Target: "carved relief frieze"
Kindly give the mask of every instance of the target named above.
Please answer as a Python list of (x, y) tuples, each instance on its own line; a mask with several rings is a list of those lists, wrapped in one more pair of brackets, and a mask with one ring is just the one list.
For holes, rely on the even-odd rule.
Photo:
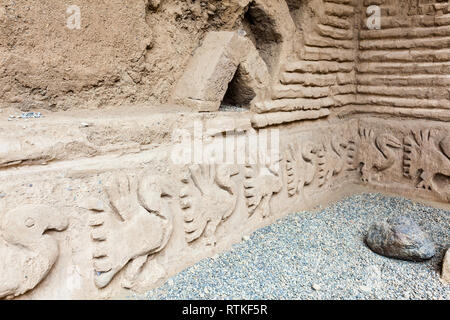
[(53, 236), (46, 234), (49, 230), (62, 231), (66, 230), (69, 224), (68, 218), (63, 211), (56, 208), (40, 205), (25, 205), (23, 206), (0, 213), (0, 298), (12, 298), (21, 295), (34, 288), (49, 274), (53, 267), (59, 256), (59, 248), (58, 243)]
[(93, 256), (95, 285), (100, 288), (106, 287), (117, 273), (126, 267), (125, 278), (121, 284), (125, 287), (130, 287), (139, 275), (142, 268), (154, 254), (164, 249), (172, 233), (172, 213), (167, 200), (170, 195), (165, 186), (167, 182), (162, 178), (145, 172), (139, 179), (123, 173), (116, 173), (106, 188), (109, 203), (105, 205), (100, 201), (91, 200), (90, 209), (92, 213), (90, 224), (92, 228), (91, 237), (94, 245)]
[(283, 185), (281, 175), (280, 165), (281, 159), (280, 155), (272, 154), (272, 157), (267, 157), (265, 161), (260, 162), (256, 164), (247, 164), (244, 169), (244, 194), (250, 217), (256, 213), (264, 218), (268, 217), (272, 211), (272, 206), (271, 201), (274, 195), (279, 193), (282, 189)]
[(286, 153), (287, 186), (288, 194), (291, 197), (299, 193), (302, 194), (304, 187), (310, 185), (316, 176), (317, 170), (316, 166), (317, 162), (316, 155), (318, 150), (312, 142), (307, 142), (300, 146), (299, 143), (294, 142), (288, 145), (288, 149)]
[(221, 164), (215, 164), (199, 165), (198, 164), (189, 166), (186, 176), (182, 179), (183, 187), (180, 192), (180, 205), (184, 215), (185, 240), (190, 243), (204, 236), (207, 245), (216, 245), (215, 233), (218, 225), (232, 215), (236, 208), (238, 193), (237, 187), (231, 178), (239, 173), (237, 166)]
[(376, 175), (385, 170), (391, 168), (398, 159), (397, 154), (394, 150), (401, 149), (402, 145), (398, 138), (388, 133), (376, 133), (373, 129), (360, 127), (355, 139), (350, 140), (348, 150), (348, 163), (350, 167), (350, 170), (358, 170), (361, 175), (361, 180), (366, 183), (370, 183)]
[(440, 137), (437, 131), (432, 129), (422, 129), (420, 130), (413, 130), (410, 134), (405, 136), (404, 141), (404, 154), (403, 161), (404, 175), (408, 178), (413, 179), (417, 182), (416, 187), (422, 189), (436, 192), (441, 195), (450, 195), (450, 187), (447, 183), (443, 186), (439, 186), (435, 180), (440, 176), (445, 178), (450, 178), (450, 137), (446, 134)]

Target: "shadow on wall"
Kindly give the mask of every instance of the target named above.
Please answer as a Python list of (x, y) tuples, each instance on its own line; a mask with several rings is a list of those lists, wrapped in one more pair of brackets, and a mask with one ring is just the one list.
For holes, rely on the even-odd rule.
[(282, 36), (280, 32), (275, 29), (276, 24), (273, 17), (271, 17), (265, 12), (261, 6), (254, 2), (249, 5), (244, 17), (243, 26), (247, 32), (250, 39), (254, 44), (262, 58), (266, 63), (270, 73), (272, 74), (274, 67), (278, 60), (281, 50), (280, 45), (282, 41)]
[[(251, 109), (258, 102), (270, 99), (270, 91), (272, 84), (278, 81), (281, 61), (293, 54), (293, 41), (296, 31), (296, 25), (293, 21), (293, 17), (299, 18), (300, 5), (288, 5), (285, 1), (275, 3), (264, 0), (257, 0), (250, 3), (246, 8), (238, 31), (221, 31), (208, 33), (190, 61), (183, 75), (178, 82), (172, 94), (171, 103), (186, 105), (197, 111), (210, 112), (220, 110), (220, 107), (230, 106)], [(289, 12), (292, 7), (293, 13)]]
[[(253, 1), (246, 8), (242, 23), (242, 28), (255, 46), (260, 56), (267, 66), (270, 76), (274, 77), (279, 62), (282, 49), (283, 35), (281, 31), (277, 29), (277, 22), (276, 20), (279, 16), (267, 13), (261, 3)], [(233, 78), (228, 85), (228, 88), (221, 104), (223, 106), (230, 106), (241, 107), (249, 109), (252, 101), (256, 96), (256, 92), (245, 80), (245, 71), (239, 66)], [(296, 26), (297, 31), (302, 31), (301, 20), (301, 1), (295, 0), (286, 0), (290, 15)]]

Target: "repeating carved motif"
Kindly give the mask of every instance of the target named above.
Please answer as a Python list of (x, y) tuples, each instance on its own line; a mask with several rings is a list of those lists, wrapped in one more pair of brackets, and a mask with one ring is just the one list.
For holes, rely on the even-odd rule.
[(49, 273), (57, 260), (59, 255), (59, 249), (57, 241), (51, 236), (44, 233), (49, 230), (62, 231), (68, 227), (68, 220), (67, 216), (54, 208), (45, 206), (33, 205), (27, 205), (22, 207), (8, 211), (3, 215), (0, 224), (0, 298), (12, 298), (23, 294), (37, 286)]
[(317, 149), (312, 142), (307, 142), (301, 147), (296, 143), (292, 143), (288, 145), (286, 160), (287, 177), (288, 175), (287, 183), (288, 195), (291, 197), (299, 193), (303, 192), (303, 188), (311, 184), (316, 174), (316, 162), (315, 160)]
[(340, 142), (338, 137), (331, 137), (331, 139), (322, 143), (317, 152), (318, 162), (318, 183), (319, 187), (322, 187), (331, 181), (332, 178), (340, 174), (343, 170), (345, 166), (345, 155), (347, 144)]
[(414, 179), (418, 178), (419, 182), (415, 187), (440, 193), (444, 191), (450, 192), (450, 190), (441, 190), (434, 181), (436, 175), (442, 175), (450, 178), (450, 137), (447, 135), (443, 138), (439, 140), (435, 131), (428, 129), (424, 129), (414, 131), (404, 139), (404, 156), (403, 160), (404, 170), (404, 175), (409, 178)]
[(244, 185), (244, 194), (250, 217), (256, 213), (264, 218), (268, 217), (272, 213), (271, 200), (273, 196), (281, 191), (283, 186), (280, 171), (280, 164), (281, 158), (278, 154), (278, 156), (267, 157), (266, 161), (254, 165), (248, 164), (245, 166), (244, 173), (245, 178)]
[[(0, 213), (0, 298), (13, 298), (34, 289), (37, 296), (59, 294), (98, 298), (100, 293), (89, 278), (90, 288), (84, 284), (86, 260), (94, 262), (88, 268), (98, 288), (111, 287), (106, 294), (113, 299), (118, 291), (113, 279), (122, 273), (122, 287), (135, 289), (154, 279), (148, 270), (159, 276), (179, 270), (199, 257), (224, 249), (232, 242), (262, 224), (251, 218), (281, 217), (291, 212), (311, 208), (307, 200), (320, 204), (329, 195), (327, 186), (340, 187), (362, 180), (370, 187), (408, 196), (435, 199), (439, 195), (450, 203), (450, 135), (441, 128), (450, 128), (449, 52), (450, 8), (446, 0), (278, 0), (172, 1), (148, 0), (145, 5), (123, 6), (119, 20), (132, 21), (131, 43), (123, 36), (124, 47), (105, 38), (105, 55), (112, 64), (90, 62), (89, 58), (104, 57), (87, 52), (93, 50), (91, 33), (84, 33), (78, 40), (80, 47), (79, 59), (66, 59), (70, 66), (48, 53), (47, 66), (36, 63), (43, 54), (39, 49), (64, 47), (56, 37), (57, 46), (36, 46), (22, 59), (20, 54), (29, 42), (20, 38), (20, 16), (31, 20), (32, 15), (20, 13), (22, 0), (16, 0), (17, 5), (0, 6), (0, 22), (16, 20), (7, 31), (20, 46), (8, 45), (0, 56), (5, 62), (0, 97), (0, 124), (0, 200), (6, 196), (21, 207)], [(175, 128), (187, 129), (197, 120), (203, 123), (217, 142), (232, 131), (238, 141), (254, 129), (273, 128), (280, 130), (284, 149), (287, 194), (280, 194), (284, 186), (278, 158), (241, 167), (242, 176), (236, 165), (195, 165), (188, 167), (184, 178), (180, 177), (178, 164), (165, 165), (168, 153), (174, 143)], [(70, 225), (66, 215), (51, 207), (20, 204), (31, 199), (51, 199), (60, 206), (71, 207), (84, 194), (97, 192), (96, 174), (103, 175), (109, 170), (126, 170), (134, 174), (115, 173), (101, 198), (87, 199), (86, 211), (72, 216), (71, 227), (65, 234), (46, 231), (64, 231)], [(13, 115), (7, 120), (7, 108), (57, 110), (56, 118), (49, 112), (40, 120)], [(383, 13), (383, 30), (366, 30), (367, 7), (371, 5), (380, 6)], [(136, 176), (146, 164), (171, 171), (171, 177), (163, 178), (148, 173)], [(147, 97), (152, 106), (134, 111), (124, 104), (143, 101)], [(63, 276), (70, 267), (80, 286), (69, 286)], [(210, 150), (194, 124), (194, 153), (199, 140), (206, 151)], [(170, 195), (176, 195), (175, 204), (182, 217), (174, 223)], [(289, 136), (298, 129), (312, 141)], [(84, 215), (88, 212), (90, 237), (85, 235)], [(86, 242), (93, 246), (92, 256), (83, 256)], [(164, 181), (183, 186), (175, 194)], [(204, 250), (203, 241), (208, 245), (222, 244), (216, 250)], [(340, 130), (345, 134), (356, 133), (352, 140), (335, 133)], [(63, 111), (72, 106), (86, 104), (81, 110)], [(275, 204), (287, 202), (282, 210), (274, 211)], [(37, 24), (26, 33), (43, 30)], [(34, 187), (21, 185), (32, 178)], [(220, 147), (245, 148), (232, 143)], [(345, 184), (334, 183), (344, 174)], [(58, 77), (63, 80), (60, 85), (52, 85)], [(181, 106), (164, 106), (173, 101)], [(212, 112), (197, 114), (186, 110)], [(224, 111), (233, 111), (226, 120)], [(101, 105), (118, 106), (111, 110)], [(163, 61), (157, 65), (148, 61)]]
[(226, 165), (222, 164), (218, 165), (213, 164), (201, 165), (195, 165), (189, 166), (189, 171), (186, 177), (182, 181), (185, 185), (180, 192), (180, 205), (184, 213), (185, 240), (190, 243), (198, 239), (203, 235), (205, 237), (207, 245), (215, 245), (216, 241), (215, 236), (216, 229), (220, 223), (230, 217), (236, 209), (237, 197), (237, 188), (231, 177), (240, 173), (236, 166)]
[(373, 174), (376, 172), (381, 172), (393, 166), (396, 160), (396, 153), (393, 151), (402, 147), (401, 142), (395, 137), (389, 134), (385, 134), (375, 135), (375, 133), (372, 129), (364, 128), (359, 128), (357, 138), (350, 141), (348, 149), (348, 163), (350, 167), (350, 170), (359, 170), (361, 174), (361, 181), (368, 183), (372, 181)]
[(329, 139), (324, 138), (320, 143), (314, 143), (309, 141), (300, 146), (295, 142), (289, 144), (286, 153), (287, 189), (289, 197), (293, 197), (297, 194), (302, 194), (305, 187), (311, 185), (316, 178), (318, 188), (320, 188), (331, 182), (333, 177), (335, 177), (342, 172), (346, 164), (346, 152), (347, 144), (339, 141), (341, 137), (333, 137)]
[(172, 233), (172, 214), (166, 198), (170, 196), (163, 178), (149, 174), (144, 174), (141, 179), (130, 177), (122, 172), (114, 176), (110, 184), (106, 189), (109, 201), (107, 208), (99, 201), (91, 200), (89, 207), (92, 213), (90, 224), (92, 228), (91, 236), (94, 243), (94, 250), (93, 255), (95, 275), (95, 285), (101, 289), (110, 283), (115, 275), (125, 267), (127, 268), (122, 286), (132, 288), (146, 262), (156, 253), (164, 249)]

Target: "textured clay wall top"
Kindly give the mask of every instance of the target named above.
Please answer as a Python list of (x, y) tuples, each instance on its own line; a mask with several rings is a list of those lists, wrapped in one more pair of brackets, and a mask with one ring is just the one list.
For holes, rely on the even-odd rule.
[[(238, 0), (214, 1), (147, 0), (126, 2), (120, 1), (78, 1), (75, 8), (70, 1), (19, 1), (3, 2), (0, 6), (0, 108), (16, 107), (22, 110), (38, 109), (63, 110), (85, 108), (99, 108), (110, 105), (167, 103), (177, 83), (186, 71), (191, 60), (210, 32), (241, 30), (257, 50), (257, 55), (263, 60), (270, 75), (271, 86), (265, 86), (268, 92), (263, 94), (257, 107), (259, 111), (285, 111), (347, 105), (356, 91), (353, 68), (356, 44), (354, 29), (355, 11), (353, 1), (330, 1), (320, 0), (302, 1)], [(229, 86), (232, 92), (234, 82)]]

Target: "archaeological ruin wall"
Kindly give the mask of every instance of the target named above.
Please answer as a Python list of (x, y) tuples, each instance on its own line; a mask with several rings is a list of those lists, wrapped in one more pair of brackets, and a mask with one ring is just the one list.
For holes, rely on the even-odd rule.
[(450, 55), (449, 44), (450, 14), (448, 1), (364, 1), (363, 8), (374, 4), (380, 7), (380, 29), (369, 30), (366, 26), (367, 18), (363, 11), (358, 23), (360, 27), (357, 72), (357, 99), (350, 112), (364, 114), (371, 118), (373, 124), (368, 125), (374, 135), (389, 134), (391, 142), (386, 144), (376, 142), (377, 154), (387, 159), (392, 156), (393, 166), (378, 168), (378, 176), (373, 183), (391, 191), (398, 190), (415, 195), (420, 188), (422, 194), (448, 202), (450, 193), (448, 176), (448, 130), (446, 123), (449, 119), (449, 71), (448, 67)]
[[(250, 233), (291, 213), (323, 205), (359, 190), (377, 190), (448, 205), (450, 201), (449, 78), (450, 48), (450, 13), (447, 1), (433, 0), (307, 0), (181, 1), (175, 0), (117, 1), (30, 1), (17, 0), (0, 5), (0, 257), (0, 298), (42, 298), (93, 299), (124, 298), (159, 286), (170, 277), (202, 259), (224, 251)], [(80, 8), (81, 28), (66, 26), (75, 13), (67, 8), (73, 4)], [(374, 18), (370, 5), (380, 8), (380, 29), (368, 25), (368, 18)]]

